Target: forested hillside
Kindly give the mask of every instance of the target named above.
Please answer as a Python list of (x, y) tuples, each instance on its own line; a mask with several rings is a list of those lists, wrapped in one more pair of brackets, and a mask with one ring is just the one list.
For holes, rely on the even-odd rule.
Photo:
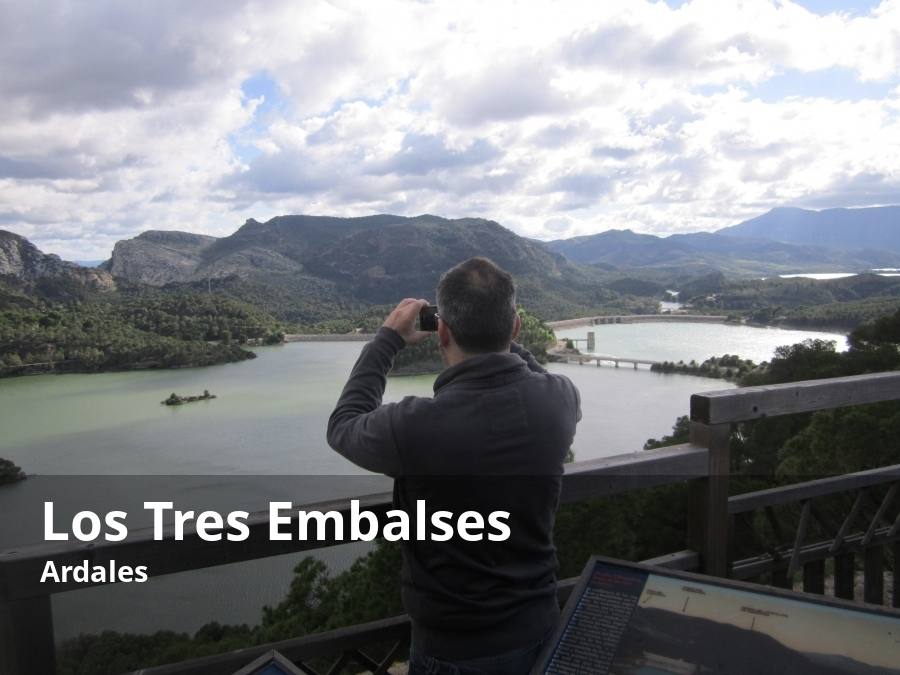
[(738, 314), (756, 322), (768, 324), (782, 323), (799, 326), (830, 327), (851, 330), (864, 323), (900, 309), (900, 277), (863, 274), (840, 279), (818, 280), (803, 278), (777, 278), (742, 280), (730, 280), (719, 273), (690, 281), (681, 287), (681, 299), (698, 309), (726, 314)]
[(9, 294), (18, 302), (6, 302), (0, 312), (0, 377), (38, 372), (84, 372), (209, 365), (253, 358), (253, 353), (238, 346), (251, 339), (267, 342), (281, 341), (282, 326), (268, 315), (250, 305), (211, 295), (188, 291), (164, 292), (151, 289), (119, 293), (74, 303), (60, 304), (22, 295)]

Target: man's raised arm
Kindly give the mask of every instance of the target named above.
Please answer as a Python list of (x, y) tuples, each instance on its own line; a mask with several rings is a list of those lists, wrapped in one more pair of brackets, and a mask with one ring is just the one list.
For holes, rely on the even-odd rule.
[(395, 355), (408, 343), (418, 342), (429, 334), (415, 330), (415, 321), (420, 309), (428, 303), (424, 300), (405, 299), (392, 311), (372, 341), (363, 348), (328, 422), (327, 439), (330, 446), (353, 463), (370, 471), (395, 476), (401, 472), (400, 452), (395, 439), (392, 421), (395, 404), (381, 405), (387, 374), (392, 366)]

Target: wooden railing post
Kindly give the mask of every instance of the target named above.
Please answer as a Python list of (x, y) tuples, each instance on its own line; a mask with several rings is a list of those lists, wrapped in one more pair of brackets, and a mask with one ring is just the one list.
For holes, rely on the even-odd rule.
[(730, 424), (709, 425), (692, 420), (690, 430), (690, 443), (708, 448), (708, 472), (706, 477), (692, 481), (688, 533), (688, 546), (700, 553), (701, 569), (704, 573), (722, 577), (728, 577), (728, 554), (729, 514), (728, 507), (730, 464), (729, 448)]
[(52, 614), (51, 597), (48, 595), (16, 600), (0, 600), (0, 675), (24, 675), (45, 674), (52, 675), (55, 671), (55, 649)]

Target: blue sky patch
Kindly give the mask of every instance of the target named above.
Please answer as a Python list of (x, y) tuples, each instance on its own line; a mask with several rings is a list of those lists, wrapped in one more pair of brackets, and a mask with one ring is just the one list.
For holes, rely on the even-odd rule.
[(795, 4), (798, 4), (806, 9), (819, 15), (825, 15), (836, 12), (852, 16), (863, 16), (868, 14), (876, 7), (880, 4), (880, 0), (857, 0), (853, 1), (843, 0), (794, 0)]
[[(796, 4), (814, 13), (822, 16), (836, 12), (852, 16), (863, 16), (868, 14), (880, 4), (880, 0), (791, 0)], [(674, 10), (688, 4), (691, 0), (664, 0), (666, 5)]]
[(240, 88), (247, 100), (263, 97), (263, 101), (257, 106), (252, 120), (238, 132), (229, 136), (228, 141), (234, 153), (243, 161), (248, 163), (261, 153), (252, 143), (252, 140), (260, 136), (264, 136), (275, 113), (283, 109), (286, 103), (285, 99), (281, 95), (279, 85), (267, 72), (259, 72), (243, 82)]
[(897, 81), (861, 81), (855, 72), (840, 67), (833, 67), (828, 69), (806, 72), (790, 69), (776, 75), (755, 87), (751, 88), (752, 95), (766, 102), (775, 103), (791, 97), (823, 98), (854, 101), (869, 99), (879, 100), (885, 98), (896, 85)]

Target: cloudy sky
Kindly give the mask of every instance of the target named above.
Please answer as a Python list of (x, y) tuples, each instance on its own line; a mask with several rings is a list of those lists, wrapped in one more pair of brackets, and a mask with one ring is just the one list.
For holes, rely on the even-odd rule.
[(0, 226), (33, 239), (42, 249), (73, 259), (104, 259), (115, 241), (148, 229), (176, 229), (224, 236), (251, 217), (261, 220), (284, 213), (361, 215), (379, 212), (489, 217), (522, 234), (548, 240), (622, 227), (656, 234), (717, 229), (783, 204), (814, 208), (900, 204), (900, 0), (845, 2), (822, 0), (694, 0), (687, 2), (412, 1), (298, 2), (219, 0), (138, 3), (0, 0)]

